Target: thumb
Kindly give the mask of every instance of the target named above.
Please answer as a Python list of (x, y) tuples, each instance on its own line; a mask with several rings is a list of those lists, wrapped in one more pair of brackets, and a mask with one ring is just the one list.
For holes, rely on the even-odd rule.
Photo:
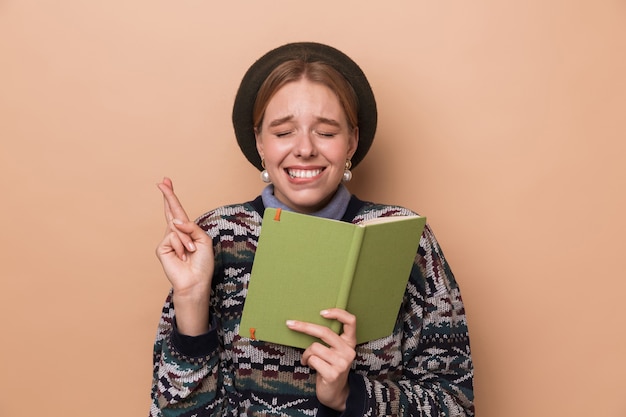
[(208, 241), (209, 238), (205, 231), (193, 221), (183, 221), (179, 219), (173, 219), (172, 222), (175, 228), (180, 232), (190, 237), (194, 241)]

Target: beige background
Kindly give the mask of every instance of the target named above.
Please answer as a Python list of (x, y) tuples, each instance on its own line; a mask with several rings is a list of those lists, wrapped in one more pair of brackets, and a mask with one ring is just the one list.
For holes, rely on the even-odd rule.
[(256, 171), (246, 163), (236, 147), (230, 123), (231, 106), (239, 80), (251, 62), (271, 47), (290, 41), (315, 40), (332, 44), (352, 55), (370, 77), (380, 108), (379, 132), (368, 159), (355, 170), (352, 190), (363, 198), (402, 204), (428, 216), (462, 287), (469, 319), (476, 370), (476, 400), (478, 417), (579, 416), (625, 416), (626, 341), (624, 252), (626, 168), (626, 3), (622, 1), (400, 1), (234, 2), (138, 0), (88, 1), (0, 0), (0, 259), (1, 271), (0, 416), (144, 416), (148, 410), (151, 372), (151, 346), (161, 306), (168, 288), (153, 251), (163, 232), (161, 200), (155, 185), (163, 175), (171, 176), (190, 215), (196, 216), (217, 205), (248, 200), (263, 188)]

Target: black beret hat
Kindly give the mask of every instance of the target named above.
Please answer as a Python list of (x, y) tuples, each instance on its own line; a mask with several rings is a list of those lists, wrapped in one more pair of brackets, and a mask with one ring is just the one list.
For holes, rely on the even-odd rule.
[(365, 75), (358, 65), (344, 53), (330, 46), (318, 43), (308, 42), (299, 42), (284, 45), (270, 51), (257, 60), (248, 70), (242, 80), (234, 101), (232, 119), (236, 137), (239, 145), (246, 158), (258, 169), (262, 171), (261, 160), (256, 148), (254, 129), (252, 115), (254, 105), (258, 91), (265, 80), (274, 69), (282, 63), (289, 60), (300, 59), (306, 62), (321, 62), (330, 65), (340, 72), (352, 86), (357, 96), (359, 106), (358, 113), (359, 141), (358, 147), (351, 161), (354, 168), (364, 157), (368, 151), (373, 141), (377, 124), (377, 109), (374, 95)]

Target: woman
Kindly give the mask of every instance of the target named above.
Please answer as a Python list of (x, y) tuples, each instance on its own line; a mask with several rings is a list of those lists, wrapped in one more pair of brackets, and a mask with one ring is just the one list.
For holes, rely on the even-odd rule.
[(459, 289), (429, 226), (424, 230), (393, 335), (356, 346), (356, 329), (359, 324), (349, 312), (338, 309), (323, 310), (323, 317), (343, 323), (341, 335), (323, 326), (289, 320), (285, 325), (294, 331), (316, 336), (326, 344), (314, 343), (305, 350), (247, 339), (237, 334), (264, 209), (273, 207), (355, 223), (371, 218), (415, 213), (404, 208), (361, 201), (350, 193), (343, 183), (351, 180), (351, 168), (361, 161), (372, 143), (376, 126), (376, 105), (370, 86), (357, 64), (337, 49), (317, 43), (294, 43), (272, 50), (252, 65), (244, 77), (235, 99), (233, 121), (238, 142), (246, 158), (262, 171), (261, 178), (269, 183), (260, 196), (249, 202), (216, 208), (192, 223), (174, 193), (171, 181), (167, 178), (158, 186), (164, 196), (167, 232), (156, 253), (173, 288), (164, 305), (155, 345), (151, 416), (340, 416), (473, 416), (473, 372), (466, 321)]

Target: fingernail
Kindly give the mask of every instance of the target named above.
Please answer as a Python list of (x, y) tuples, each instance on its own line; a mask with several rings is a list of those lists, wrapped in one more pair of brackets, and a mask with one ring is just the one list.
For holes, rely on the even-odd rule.
[(195, 251), (196, 249), (196, 248), (193, 242), (189, 242), (187, 246), (190, 251)]
[(286, 323), (287, 327), (292, 327), (294, 326), (296, 322), (293, 320), (287, 320)]
[(322, 310), (320, 313), (320, 315), (325, 316), (330, 313), (329, 312), (328, 310)]
[(172, 223), (179, 225), (181, 225), (184, 223), (180, 220), (178, 219), (174, 219), (173, 218)]

